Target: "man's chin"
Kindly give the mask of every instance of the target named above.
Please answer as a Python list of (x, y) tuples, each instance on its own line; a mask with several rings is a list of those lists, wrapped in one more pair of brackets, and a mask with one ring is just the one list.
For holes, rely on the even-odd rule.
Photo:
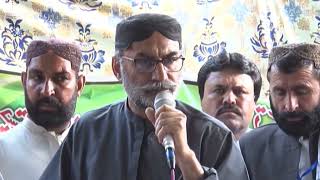
[(42, 111), (40, 112), (38, 112), (36, 116), (31, 116), (32, 120), (33, 121), (38, 125), (39, 125), (47, 129), (50, 128), (58, 127), (65, 123), (66, 121), (62, 119), (68, 118), (65, 116), (60, 115), (56, 112)]
[(139, 99), (135, 101), (134, 100), (134, 104), (138, 107), (142, 109), (144, 109), (148, 107), (153, 107), (153, 101), (155, 101), (150, 99), (152, 98), (148, 98), (144, 96), (145, 97), (142, 97)]
[(293, 126), (302, 126), (306, 124), (307, 123), (309, 122), (305, 119), (300, 117), (293, 117), (289, 118), (286, 118), (281, 121), (285, 122), (285, 124)]
[(244, 123), (242, 119), (234, 118), (230, 118), (228, 119), (222, 119), (221, 121), (235, 134), (239, 133), (243, 128), (244, 125), (242, 124)]
[(39, 123), (35, 122), (35, 123), (40, 126), (41, 126), (46, 129), (48, 130), (49, 129), (53, 129), (61, 127), (67, 122), (65, 121), (55, 121), (49, 120), (45, 121), (41, 120), (39, 121), (37, 122)]
[(302, 119), (298, 120), (291, 120), (288, 119), (284, 120), (280, 121), (282, 122), (278, 122), (279, 127), (284, 131), (289, 134), (295, 136), (299, 137), (300, 136), (307, 136), (309, 129), (310, 128), (306, 125), (309, 123)]

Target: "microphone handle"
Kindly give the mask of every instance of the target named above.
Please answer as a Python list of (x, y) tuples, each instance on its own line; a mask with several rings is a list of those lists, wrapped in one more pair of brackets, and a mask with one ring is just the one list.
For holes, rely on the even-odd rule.
[(163, 140), (162, 144), (165, 148), (166, 154), (167, 163), (168, 163), (170, 169), (175, 169), (175, 163), (176, 165), (175, 159), (175, 155), (174, 151), (175, 147), (174, 148), (174, 143), (173, 139), (171, 135), (166, 135)]
[(168, 148), (172, 148), (174, 150), (175, 149), (174, 144), (174, 143), (173, 139), (171, 135), (165, 135), (165, 136), (163, 140), (162, 145), (167, 149)]

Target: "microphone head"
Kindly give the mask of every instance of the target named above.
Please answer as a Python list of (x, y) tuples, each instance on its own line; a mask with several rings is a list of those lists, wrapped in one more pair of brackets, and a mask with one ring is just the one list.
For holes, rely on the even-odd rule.
[(154, 102), (154, 109), (156, 110), (161, 107), (161, 106), (166, 105), (173, 107), (177, 106), (176, 105), (175, 99), (172, 93), (168, 90), (166, 90), (159, 92), (156, 96)]

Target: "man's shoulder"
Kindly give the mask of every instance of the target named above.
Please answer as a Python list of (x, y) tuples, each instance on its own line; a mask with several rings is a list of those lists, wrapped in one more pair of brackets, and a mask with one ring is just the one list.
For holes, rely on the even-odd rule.
[(241, 139), (240, 137), (240, 142), (245, 140), (256, 139), (265, 139), (270, 138), (281, 135), (282, 133), (282, 131), (276, 123), (271, 123), (253, 129), (249, 132), (242, 135)]
[(193, 127), (200, 126), (204, 128), (214, 129), (213, 131), (217, 130), (221, 133), (223, 133), (227, 134), (230, 132), (231, 132), (224, 123), (223, 123), (217, 119), (193, 107), (182, 102), (180, 102), (178, 101), (177, 105), (180, 110), (184, 112), (188, 119), (187, 124), (188, 124)]
[[(88, 123), (95, 122), (93, 121), (98, 121), (105, 118), (106, 116), (110, 115), (114, 115), (114, 113), (119, 113), (119, 109), (120, 110), (124, 107), (125, 103), (126, 102), (122, 102), (124, 101), (116, 103), (107, 105), (106, 105), (100, 108), (89, 111), (83, 114), (80, 118), (79, 122)], [(87, 122), (88, 121), (90, 122)]]
[(76, 133), (76, 131), (81, 131), (81, 134), (89, 133), (90, 131), (92, 134), (92, 129), (99, 130), (104, 127), (108, 127), (106, 125), (110, 123), (114, 123), (115, 121), (119, 119), (119, 115), (124, 114), (123, 111), (124, 105), (125, 107), (125, 102), (116, 102), (118, 103), (110, 104), (106, 105), (100, 108), (89, 111), (81, 115), (80, 119), (74, 123), (73, 127), (69, 130), (72, 130), (70, 131)]
[(249, 132), (244, 135), (248, 135), (250, 136), (258, 134), (258, 135), (262, 133), (265, 134), (271, 134), (276, 132), (281, 129), (279, 127), (276, 123), (269, 123), (271, 124), (266, 124), (259, 127), (253, 129)]
[(24, 127), (22, 123), (24, 122), (21, 122), (12, 128), (6, 131), (7, 132), (0, 133), (0, 143), (2, 144), (8, 141), (12, 142), (20, 138), (21, 136), (22, 135), (27, 133), (25, 128)]
[(7, 131), (0, 134), (0, 158), (3, 158), (3, 156), (8, 156), (8, 153), (14, 153), (17, 148), (20, 149), (21, 149), (20, 145), (24, 140), (25, 139), (21, 136), (24, 134), (29, 132), (25, 132), (23, 127), (22, 126), (21, 122), (20, 124), (16, 125), (14, 128), (10, 129)]
[(15, 139), (14, 137), (13, 137), (15, 133), (12, 133), (12, 132), (14, 128), (13, 129), (9, 129), (8, 131), (0, 133), (0, 152), (5, 148), (6, 148), (8, 142), (9, 142)]
[(270, 124), (264, 125), (260, 127), (256, 128), (249, 132), (244, 134), (240, 139), (240, 146), (242, 150), (245, 149), (250, 149), (253, 147), (257, 147), (255, 148), (262, 147), (267, 147), (265, 146), (271, 147), (285, 142), (289, 140), (294, 140), (294, 137), (292, 137), (283, 132), (276, 123), (272, 123)]

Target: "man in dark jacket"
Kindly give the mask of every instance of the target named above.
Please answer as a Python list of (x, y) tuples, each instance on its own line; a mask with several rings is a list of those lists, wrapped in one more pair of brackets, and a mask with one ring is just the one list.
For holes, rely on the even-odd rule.
[(276, 124), (267, 125), (253, 130), (249, 133), (244, 135), (240, 140), (240, 145), (249, 173), (251, 180), (284, 180), (301, 179), (306, 180), (319, 179), (318, 156), (319, 142), (320, 85), (319, 81), (320, 77), (320, 46), (313, 44), (291, 44), (273, 48), (270, 54), (269, 61), (269, 66), (267, 75), (270, 85), (270, 101), (271, 107)]
[(217, 172), (220, 180), (247, 179), (247, 173), (243, 159), (233, 140), (231, 133), (223, 124), (186, 104), (176, 101), (176, 107), (164, 105), (154, 111), (153, 106), (155, 97), (159, 92), (166, 91), (175, 94), (178, 86), (182, 80), (182, 70), (184, 59), (182, 54), (181, 29), (180, 24), (170, 16), (158, 14), (140, 14), (125, 19), (117, 25), (115, 44), (116, 53), (112, 61), (113, 72), (117, 78), (121, 80), (128, 95), (127, 100), (92, 111), (83, 116), (79, 122), (71, 130), (65, 142), (56, 155), (41, 178), (43, 180), (55, 180), (59, 179), (70, 180), (88, 179), (93, 180), (107, 179), (124, 180), (130, 179), (137, 180), (159, 180), (170, 179), (170, 174), (175, 171), (170, 170), (166, 159), (165, 150), (161, 144), (165, 135), (171, 135), (174, 142), (176, 162), (175, 176), (186, 180), (207, 179), (218, 179)]

